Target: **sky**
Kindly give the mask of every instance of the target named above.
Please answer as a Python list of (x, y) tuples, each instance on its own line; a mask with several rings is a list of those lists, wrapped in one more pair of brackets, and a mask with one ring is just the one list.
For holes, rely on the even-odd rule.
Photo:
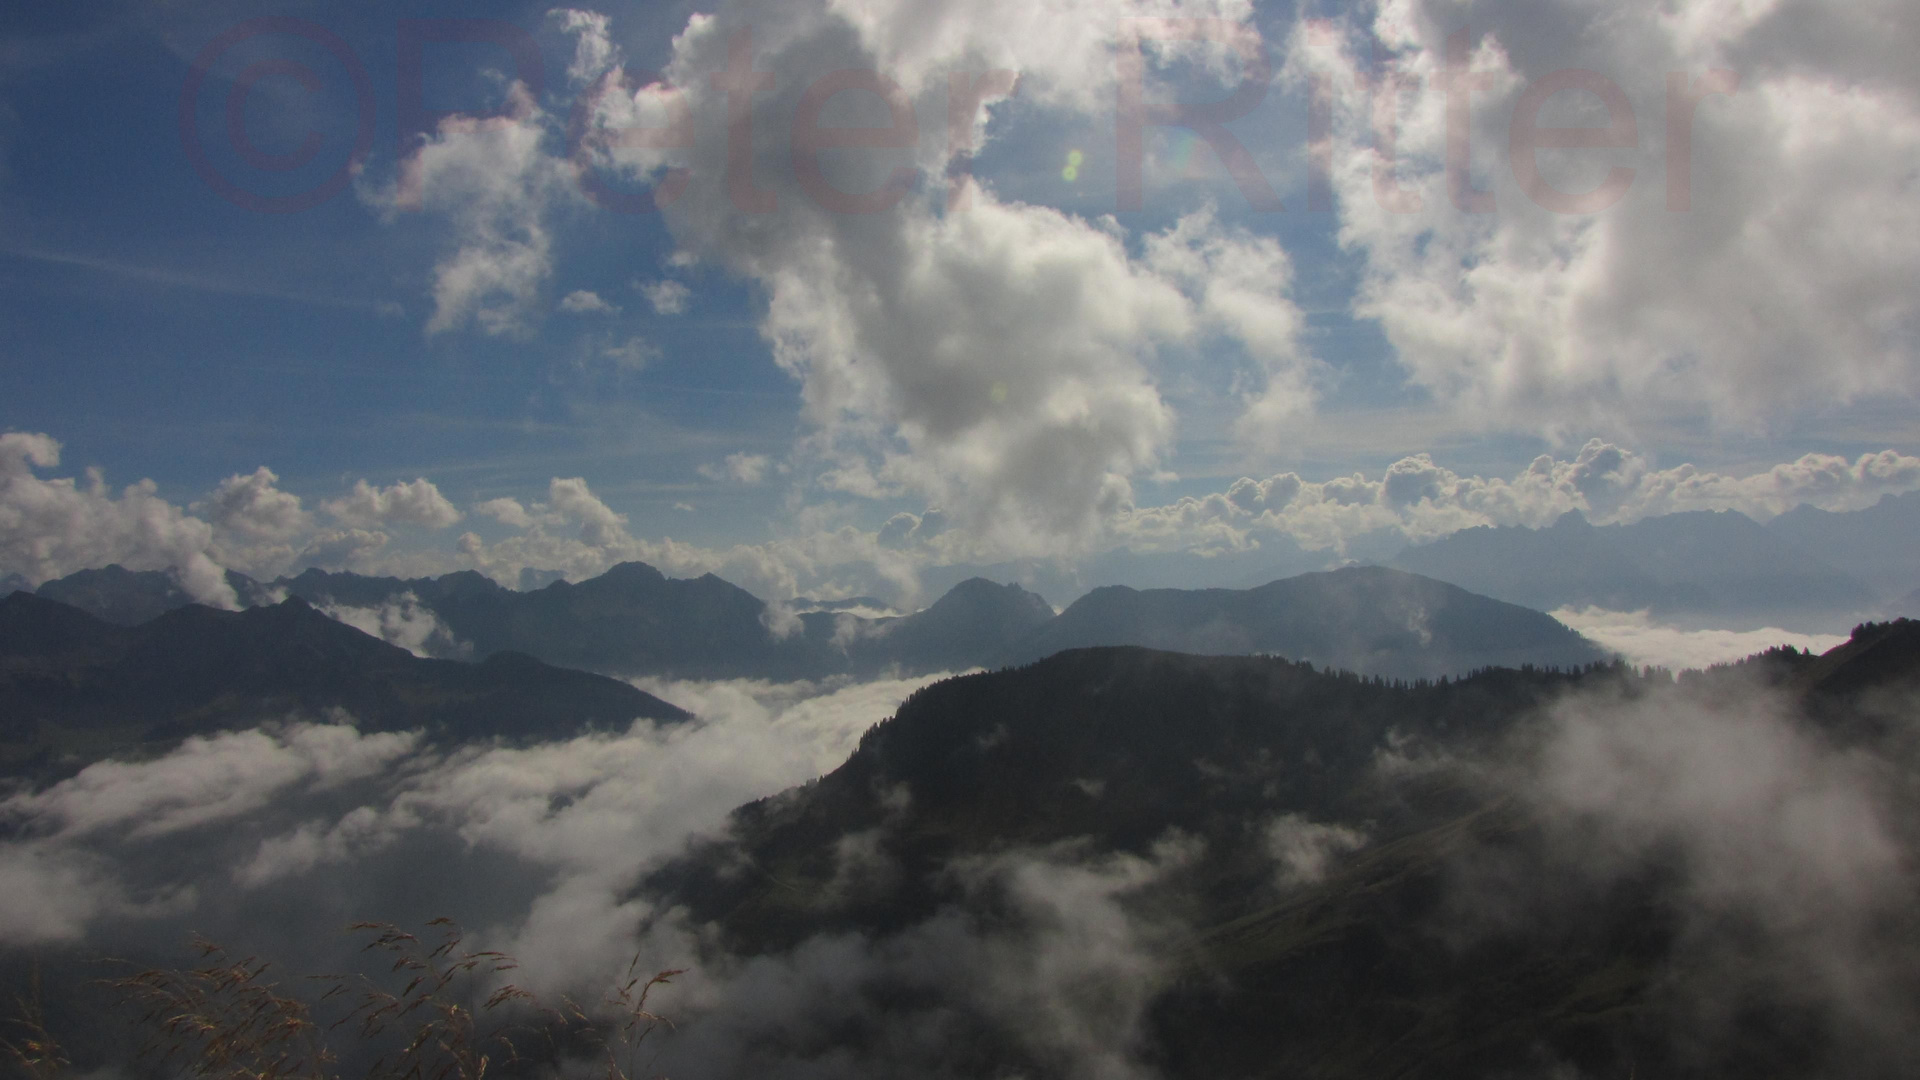
[(1574, 508), (1605, 522), (1689, 509), (1736, 509), (1762, 520), (1804, 502), (1845, 511), (1918, 487), (1920, 281), (1920, 11), (1894, 0), (1253, 3), (1248, 0), (1087, 0), (1042, 8), (1009, 0), (731, 0), (713, 3), (378, 5), (158, 1), (14, 7), (0, 21), (0, 573), (35, 583), (93, 565), (174, 568), (201, 599), (227, 602), (221, 569), (267, 578), (313, 566), (414, 576), (474, 568), (510, 585), (642, 559), (680, 577), (713, 571), (767, 597), (874, 594), (907, 605), (968, 568), (1070, 579), (1115, 553), (1190, 561), (1289, 551), (1329, 565), (1477, 524), (1545, 525)]

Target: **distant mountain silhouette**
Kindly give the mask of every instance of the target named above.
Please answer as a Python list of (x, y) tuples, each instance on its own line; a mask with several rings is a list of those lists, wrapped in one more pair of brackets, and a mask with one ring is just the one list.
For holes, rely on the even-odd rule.
[(931, 606), (912, 615), (874, 620), (826, 619), (816, 616), (805, 616), (810, 640), (839, 634), (853, 670), (862, 674), (893, 668), (914, 672), (963, 670), (996, 661), (1056, 618), (1053, 609), (1040, 597), (1017, 586), (976, 578), (961, 582)]
[[(1500, 665), (1572, 666), (1604, 658), (1604, 653), (1549, 617), (1384, 567), (1356, 568), (1297, 577), (1247, 590), (1096, 590), (1057, 616), (1042, 598), (1019, 587), (975, 578), (959, 583), (931, 606), (909, 615), (868, 618), (846, 609), (878, 607), (878, 601), (833, 603), (775, 607), (715, 576), (676, 580), (643, 563), (627, 563), (577, 585), (559, 581), (532, 592), (512, 591), (473, 571), (421, 579), (378, 578), (313, 570), (265, 586), (240, 580), (247, 596), (273, 591), (323, 607), (378, 608), (410, 595), (440, 618), (450, 634), (480, 657), (519, 651), (556, 665), (617, 675), (692, 678), (816, 679), (837, 675), (915, 674), (1026, 662), (1072, 647), (1130, 644), (1195, 653), (1273, 653), (1367, 673), (1426, 677)], [(94, 614), (130, 622), (130, 614), (185, 601), (169, 577), (110, 569), (49, 583), (41, 593), (73, 597)]]
[(1855, 512), (1837, 513), (1803, 505), (1771, 520), (1764, 528), (1832, 566), (1843, 567), (1872, 587), (1880, 597), (1894, 597), (1920, 588), (1920, 492), (1886, 496), (1875, 506)]
[(1078, 601), (1010, 653), (1011, 662), (1028, 662), (1070, 648), (1127, 644), (1195, 654), (1272, 654), (1362, 673), (1412, 678), (1464, 673), (1482, 667), (1534, 665), (1572, 667), (1607, 659), (1608, 654), (1549, 616), (1430, 579), (1388, 568), (1366, 567), (1303, 575), (1247, 590), (1137, 590), (1121, 587), (1098, 589)]
[(1550, 612), (1564, 606), (1744, 616), (1855, 613), (1873, 606), (1875, 590), (1738, 512), (1688, 512), (1650, 518), (1628, 525), (1593, 526), (1576, 510), (1548, 528), (1477, 527), (1402, 552), (1391, 565), (1495, 598)]
[(560, 665), (619, 674), (703, 678), (814, 679), (838, 674), (964, 670), (993, 660), (1054, 613), (1039, 597), (1018, 588), (977, 580), (963, 583), (927, 609), (907, 616), (868, 619), (845, 612), (845, 607), (884, 607), (878, 601), (806, 602), (812, 608), (782, 627), (777, 609), (713, 574), (690, 580), (671, 579), (638, 562), (618, 565), (602, 576), (575, 584), (560, 582), (527, 594), (507, 590), (473, 572), (409, 581), (310, 571), (277, 584), (313, 602), (372, 607), (412, 592), (481, 657), (505, 648), (523, 651)]
[[(879, 942), (928, 920), (1000, 920), (1005, 911), (955, 869), (1016, 852), (1070, 851), (1082, 861), (1121, 851), (1144, 856), (1169, 835), (1191, 840), (1192, 861), (1135, 903), (1148, 912), (1176, 912), (1197, 931), (1168, 950), (1181, 971), (1151, 1006), (1143, 1054), (1170, 1076), (1801, 1076), (1850, 1045), (1792, 986), (1743, 975), (1741, 1020), (1716, 1040), (1672, 1022), (1675, 994), (1724, 995), (1723, 972), (1684, 963), (1705, 932), (1671, 866), (1656, 854), (1645, 868), (1585, 879), (1584, 858), (1546, 841), (1540, 822), (1496, 787), (1382, 767), (1410, 744), (1468, 757), (1498, 752), (1568, 691), (1591, 690), (1603, 701), (1631, 700), (1667, 684), (1614, 665), (1574, 673), (1498, 670), (1461, 680), (1395, 685), (1277, 659), (1178, 655), (1135, 648), (1070, 650), (1026, 667), (952, 679), (919, 691), (865, 737), (846, 764), (819, 780), (738, 809), (728, 835), (700, 842), (638, 886), (658, 910), (681, 909), (714, 925), (740, 955), (777, 954), (811, 940)], [(1795, 694), (1849, 708), (1920, 687), (1920, 624), (1870, 628), (1825, 657), (1795, 657)], [(1277, 890), (1267, 824), (1293, 821), (1352, 830), (1358, 850), (1337, 849), (1318, 872)], [(1038, 1065), (987, 1025), (964, 1036), (984, 1075), (1030, 1075)], [(1905, 1064), (1867, 1060), (1835, 1075), (1899, 1077)], [(1894, 943), (1919, 928), (1907, 917), (1884, 931)], [(1452, 907), (1464, 890), (1489, 910)]]
[(0, 754), (11, 767), (42, 770), (197, 734), (242, 728), (294, 716), (323, 720), (330, 709), (343, 709), (365, 730), (423, 729), (453, 739), (477, 737), (553, 738), (594, 725), (623, 727), (635, 719), (681, 720), (685, 712), (617, 680), (551, 666), (522, 654), (500, 653), (479, 664), (422, 659), (325, 616), (300, 599), (242, 612), (224, 612), (196, 605), (178, 608), (136, 628), (117, 627), (70, 606), (18, 591), (0, 602), (0, 713), (6, 728)]
[[(170, 611), (196, 603), (181, 587), (175, 575), (167, 571), (131, 571), (115, 564), (103, 568), (83, 570), (45, 583), (33, 592), (38, 596), (75, 607), (105, 621), (123, 626), (137, 626)], [(271, 590), (248, 576), (228, 570), (225, 577), (242, 607), (256, 606), (269, 600)]]

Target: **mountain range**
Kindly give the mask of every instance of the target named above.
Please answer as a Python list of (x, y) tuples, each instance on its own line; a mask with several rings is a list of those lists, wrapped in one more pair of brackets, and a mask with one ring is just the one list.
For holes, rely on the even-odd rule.
[[(837, 675), (914, 674), (1026, 663), (1070, 647), (1136, 645), (1193, 653), (1271, 653), (1368, 674), (1425, 678), (1500, 665), (1576, 666), (1605, 658), (1605, 653), (1546, 615), (1400, 571), (1369, 566), (1305, 575), (1246, 590), (1095, 590), (1057, 615), (1042, 598), (1019, 587), (975, 579), (961, 582), (932, 605), (909, 615), (867, 617), (868, 605), (821, 605), (806, 611), (768, 603), (713, 575), (675, 580), (644, 564), (627, 562), (596, 578), (517, 593), (471, 571), (411, 581), (313, 570), (266, 585), (238, 579), (235, 592), (243, 597), (290, 596), (342, 617), (413, 603), (431, 612), (445, 629), (443, 644), (480, 658), (519, 651), (556, 665), (628, 677), (815, 679)], [(111, 568), (46, 583), (38, 595), (68, 601), (110, 621), (134, 623), (187, 601), (167, 574)]]
[(522, 653), (499, 652), (479, 663), (420, 658), (322, 614), (298, 598), (241, 612), (224, 612), (197, 605), (176, 608), (134, 628), (115, 626), (68, 605), (20, 591), (0, 600), (0, 771), (43, 777), (72, 770), (100, 757), (165, 749), (182, 739), (292, 718), (327, 720), (340, 709), (363, 731), (424, 730), (431, 736), (457, 741), (473, 738), (551, 739), (592, 727), (623, 728), (634, 720), (684, 721), (686, 712), (618, 680), (548, 665)]

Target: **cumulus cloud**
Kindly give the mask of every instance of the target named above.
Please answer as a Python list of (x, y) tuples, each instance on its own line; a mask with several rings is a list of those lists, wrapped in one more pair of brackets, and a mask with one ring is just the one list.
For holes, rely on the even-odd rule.
[(1315, 482), (1290, 472), (1260, 480), (1241, 478), (1219, 493), (1183, 499), (1165, 506), (1131, 508), (1116, 519), (1113, 533), (1124, 543), (1143, 549), (1237, 551), (1257, 544), (1262, 534), (1280, 534), (1309, 549), (1344, 552), (1353, 540), (1383, 531), (1411, 541), (1423, 541), (1481, 525), (1541, 527), (1576, 509), (1597, 523), (1628, 523), (1652, 516), (1691, 510), (1736, 510), (1763, 521), (1803, 503), (1842, 512), (1874, 505), (1882, 496), (1920, 489), (1920, 459), (1886, 451), (1852, 460), (1820, 453), (1745, 476), (1699, 469), (1689, 463), (1661, 470), (1643, 455), (1595, 439), (1567, 461), (1543, 454), (1514, 477), (1462, 476), (1422, 453), (1394, 462), (1377, 479), (1361, 473)]
[[(1330, 78), (1335, 132), (1332, 175), (1342, 244), (1366, 260), (1356, 314), (1379, 321), (1413, 383), (1463, 410), (1509, 428), (1631, 430), (1639, 413), (1676, 414), (1747, 426), (1880, 394), (1910, 395), (1917, 387), (1913, 330), (1920, 311), (1906, 282), (1920, 269), (1920, 215), (1910, 194), (1920, 139), (1920, 97), (1871, 42), (1916, 41), (1920, 17), (1909, 5), (1821, 0), (1757, 5), (1642, 1), (1602, 11), (1577, 0), (1512, 7), (1427, 0), (1385, 0), (1330, 22), (1302, 21), (1288, 50), (1294, 79)], [(1529, 150), (1524, 125), (1537, 107), (1541, 128), (1579, 126), (1614, 150)], [(1463, 81), (1450, 95), (1449, 54)]]
[(562, 299), (560, 309), (568, 314), (591, 315), (609, 315), (618, 314), (620, 309), (590, 290), (575, 290)]
[(531, 333), (541, 288), (552, 272), (553, 252), (549, 219), (555, 209), (578, 196), (564, 159), (546, 151), (548, 118), (523, 84), (509, 86), (507, 113), (491, 118), (449, 116), (403, 161), (398, 179), (383, 189), (362, 189), (363, 197), (390, 215), (415, 209), (447, 217), (456, 248), (435, 266), (433, 294), (435, 309), (425, 328), (430, 335), (474, 325), (490, 336), (523, 337)]
[(84, 487), (72, 478), (42, 479), (36, 472), (60, 465), (61, 444), (45, 434), (9, 432), (0, 434), (0, 573), (18, 574), (33, 585), (80, 570), (117, 563), (136, 570), (176, 569), (182, 588), (198, 601), (229, 608), (238, 602), (211, 552), (214, 542), (214, 527), (160, 498), (155, 483), (144, 479), (116, 495), (108, 490), (101, 472), (89, 469)]
[(1215, 331), (1240, 344), (1257, 362), (1254, 384), (1242, 387), (1243, 409), (1238, 432), (1248, 445), (1270, 449), (1282, 445), (1287, 421), (1311, 412), (1318, 398), (1314, 385), (1321, 367), (1299, 341), (1305, 318), (1288, 296), (1294, 274), (1291, 260), (1277, 241), (1238, 229), (1222, 229), (1211, 206), (1181, 218), (1169, 231), (1146, 238), (1145, 262), (1194, 296), (1200, 317)]
[(364, 480), (358, 480), (349, 496), (323, 503), (323, 508), (338, 521), (350, 527), (369, 528), (398, 525), (416, 525), (432, 529), (446, 528), (460, 521), (463, 516), (440, 492), (434, 484), (422, 477), (411, 482), (394, 484), (385, 488), (375, 488)]
[(691, 297), (691, 291), (684, 285), (671, 279), (647, 283), (636, 283), (636, 287), (644, 296), (658, 315), (677, 315), (684, 312)]
[[(1278, 246), (1220, 230), (1210, 217), (1190, 219), (1156, 265), (1130, 255), (1117, 226), (1005, 199), (978, 185), (963, 186), (964, 212), (942, 213), (939, 184), (916, 195), (888, 171), (896, 167), (943, 178), (953, 154), (944, 124), (906, 132), (889, 162), (818, 176), (793, 168), (788, 125), (818, 77), (833, 71), (884, 71), (902, 87), (896, 108), (947, 118), (948, 73), (1006, 67), (1034, 99), (1084, 109), (1111, 99), (1113, 48), (1133, 15), (1182, 15), (1244, 20), (1247, 4), (1114, 1), (1057, 13), (1010, 5), (777, 4), (739, 3), (691, 21), (676, 42), (664, 82), (603, 98), (587, 146), (605, 165), (647, 178), (690, 162), (695, 175), (733, 180), (690, 184), (665, 207), (665, 219), (685, 254), (759, 283), (770, 304), (761, 328), (779, 364), (800, 381), (809, 433), (801, 449), (819, 486), (862, 497), (914, 494), (935, 501), (1009, 555), (1052, 554), (1077, 548), (1131, 495), (1132, 477), (1155, 466), (1172, 442), (1175, 419), (1153, 376), (1160, 349), (1193, 349), (1203, 328), (1246, 337), (1261, 358), (1258, 396), (1270, 405), (1297, 390), (1284, 276), (1251, 280), (1286, 265)], [(727, 148), (709, 139), (672, 152), (617, 137), (632, 126), (666, 127), (674, 114), (723, 123), (729, 94), (717, 83), (750, 36), (754, 69), (769, 72), (772, 85), (758, 100), (750, 183), (743, 162), (724, 168)], [(1012, 91), (1009, 78), (956, 120), (977, 133), (990, 107)], [(1211, 293), (1181, 267), (1196, 263), (1227, 281)]]
[(765, 481), (774, 464), (769, 456), (742, 452), (729, 455), (720, 464), (708, 464), (697, 467), (701, 475), (716, 481), (730, 481), (749, 486), (757, 486)]
[(568, 68), (569, 79), (577, 86), (590, 83), (604, 73), (614, 62), (618, 51), (610, 39), (610, 19), (602, 13), (577, 9), (557, 8), (548, 12), (548, 19), (563, 32), (575, 38), (575, 51)]
[[(474, 509), (520, 531), (490, 543), (473, 533), (462, 535), (457, 546), (462, 561), (502, 583), (516, 583), (523, 570), (557, 571), (572, 581), (597, 575), (622, 561), (643, 561), (673, 576), (694, 577), (713, 572), (768, 600), (786, 600), (810, 591), (843, 594), (863, 592), (871, 585), (913, 594), (919, 588), (914, 563), (903, 554), (882, 548), (873, 534), (847, 526), (806, 531), (761, 543), (709, 548), (665, 538), (654, 540), (634, 537), (625, 518), (602, 501), (582, 478), (552, 480), (547, 501), (526, 505), (510, 499), (495, 499)], [(863, 588), (848, 587), (843, 572)]]

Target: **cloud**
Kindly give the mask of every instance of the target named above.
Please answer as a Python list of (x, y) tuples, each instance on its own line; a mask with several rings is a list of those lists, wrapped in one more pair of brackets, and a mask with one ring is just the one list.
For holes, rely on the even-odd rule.
[(422, 477), (408, 483), (398, 483), (377, 490), (364, 480), (358, 480), (348, 496), (321, 504), (337, 521), (352, 527), (365, 528), (400, 525), (415, 525), (431, 529), (445, 528), (459, 522), (463, 516), (440, 492), (434, 484)]
[(515, 499), (504, 497), (480, 503), (472, 508), (474, 513), (495, 519), (506, 525), (517, 528), (529, 528), (533, 523), (533, 518), (525, 506)]
[[(801, 382), (807, 433), (796, 461), (820, 488), (866, 498), (912, 495), (934, 501), (1006, 555), (1050, 555), (1077, 550), (1132, 493), (1132, 477), (1157, 465), (1174, 438), (1174, 413), (1159, 391), (1154, 370), (1161, 349), (1194, 349), (1201, 330), (1254, 339), (1261, 390), (1249, 394), (1249, 407), (1295, 393), (1284, 277), (1252, 278), (1286, 265), (1277, 245), (1220, 229), (1210, 217), (1187, 220), (1160, 263), (1171, 266), (1174, 248), (1227, 281), (1209, 297), (1197, 276), (1172, 279), (1129, 253), (1121, 229), (968, 186), (965, 211), (943, 212), (940, 185), (889, 195), (894, 165), (942, 178), (952, 155), (945, 126), (916, 133), (873, 175), (804, 176), (793, 168), (788, 124), (809, 85), (830, 71), (879, 70), (898, 80), (919, 116), (947, 116), (948, 72), (1000, 65), (1022, 72), (1024, 94), (1068, 108), (1105, 108), (1112, 79), (1111, 50), (1132, 15), (1247, 16), (1245, 3), (1112, 3), (1051, 14), (1012, 5), (783, 4), (737, 3), (691, 21), (676, 41), (665, 82), (603, 97), (588, 134), (587, 149), (603, 165), (646, 179), (684, 163), (699, 177), (733, 176), (738, 183), (692, 183), (665, 208), (665, 220), (685, 255), (758, 283), (769, 299), (762, 329), (780, 366)], [(664, 127), (679, 108), (695, 120), (724, 118), (729, 50), (751, 33), (755, 67), (771, 75), (755, 130), (752, 196), (716, 141), (698, 142), (685, 153), (638, 146), (618, 134), (636, 125)], [(833, 193), (876, 191), (880, 198), (853, 206)], [(1004, 86), (967, 118), (976, 129)], [(734, 203), (750, 196), (765, 204), (744, 215)]]
[[(1366, 264), (1354, 314), (1379, 321), (1412, 382), (1462, 413), (1511, 430), (1632, 430), (1641, 415), (1696, 417), (1724, 426), (1755, 427), (1880, 395), (1909, 396), (1918, 386), (1914, 332), (1920, 304), (1898, 284), (1920, 273), (1920, 211), (1909, 196), (1920, 139), (1920, 97), (1871, 42), (1915, 41), (1920, 17), (1911, 6), (1818, 0), (1765, 5), (1635, 2), (1606, 12), (1569, 0), (1517, 7), (1424, 0), (1390, 0), (1328, 23), (1302, 20), (1289, 47), (1291, 78), (1331, 78), (1336, 151), (1331, 154), (1341, 242)], [(1538, 151), (1542, 188), (1524, 189), (1517, 171), (1536, 159), (1512, 126), (1527, 94), (1549, 94), (1541, 125), (1616, 128), (1623, 150)], [(1475, 85), (1464, 113), (1448, 109), (1447, 40), (1459, 33)], [(1470, 142), (1474, 185), (1488, 205), (1448, 188), (1449, 132)], [(1566, 72), (1596, 72), (1618, 89), (1617, 120), (1590, 88), (1572, 89)], [(1554, 191), (1593, 196), (1584, 207), (1559, 206)], [(1738, 89), (1715, 93), (1715, 70), (1738, 77)], [(1687, 81), (1669, 103), (1669, 74)]]
[(319, 609), (332, 618), (424, 658), (469, 659), (473, 651), (472, 644), (457, 638), (432, 610), (422, 606), (417, 596), (409, 590), (376, 607), (356, 607), (344, 605), (324, 605)]
[(1671, 687), (1640, 695), (1580, 694), (1552, 707), (1542, 742), (1514, 782), (1570, 865), (1598, 881), (1622, 879), (1651, 864), (1678, 865), (1677, 909), (1683, 920), (1674, 966), (1690, 973), (1676, 1018), (1726, 1022), (1736, 987), (1759, 976), (1788, 998), (1819, 1004), (1843, 1025), (1834, 1046), (1850, 1053), (1884, 1048), (1907, 1040), (1902, 1003), (1911, 960), (1894, 920), (1910, 908), (1911, 798), (1902, 780), (1904, 753), (1896, 743), (1841, 749), (1795, 718), (1784, 695), (1724, 680), (1702, 694)]
[(413, 733), (362, 734), (348, 724), (295, 724), (187, 739), (173, 752), (154, 762), (102, 761), (43, 791), (18, 794), (0, 802), (0, 814), (32, 835), (70, 841), (110, 830), (121, 831), (132, 840), (153, 839), (229, 821), (263, 807), (282, 792), (299, 784), (320, 790), (374, 774), (415, 748), (420, 737)]
[(36, 584), (81, 570), (117, 563), (136, 570), (176, 569), (183, 589), (196, 600), (222, 607), (236, 607), (236, 599), (211, 551), (215, 538), (214, 527), (158, 497), (156, 484), (146, 479), (113, 495), (98, 470), (89, 470), (85, 487), (70, 478), (42, 479), (35, 472), (59, 465), (62, 445), (45, 434), (0, 432), (0, 573), (15, 573)]
[(575, 52), (568, 68), (568, 77), (577, 86), (591, 83), (613, 65), (619, 52), (609, 38), (610, 19), (602, 13), (576, 9), (556, 8), (548, 12), (548, 19), (563, 31), (575, 37)]
[(1181, 218), (1169, 231), (1146, 238), (1145, 262), (1194, 297), (1200, 318), (1219, 334), (1236, 341), (1256, 361), (1254, 385), (1240, 389), (1243, 407), (1236, 432), (1246, 444), (1266, 449), (1276, 448), (1289, 420), (1311, 413), (1318, 399), (1314, 383), (1325, 379), (1325, 371), (1299, 341), (1305, 318), (1288, 296), (1294, 277), (1292, 262), (1278, 241), (1239, 229), (1223, 229), (1217, 222), (1215, 209), (1210, 206)]
[(1890, 450), (1853, 459), (1815, 454), (1747, 476), (1701, 470), (1689, 463), (1662, 470), (1638, 453), (1594, 439), (1568, 461), (1543, 454), (1513, 477), (1462, 476), (1421, 453), (1399, 460), (1374, 479), (1362, 473), (1315, 482), (1290, 472), (1258, 480), (1242, 477), (1220, 493), (1188, 497), (1166, 506), (1130, 508), (1116, 518), (1113, 529), (1118, 542), (1143, 550), (1241, 551), (1257, 544), (1263, 534), (1281, 535), (1311, 550), (1345, 551), (1355, 540), (1383, 531), (1417, 543), (1482, 525), (1544, 527), (1569, 511), (1579, 510), (1597, 523), (1627, 523), (1663, 514), (1699, 510), (1736, 510), (1763, 521), (1804, 503), (1842, 512), (1871, 506), (1885, 495), (1920, 489), (1920, 460)]
[(547, 153), (547, 117), (523, 84), (508, 87), (508, 112), (495, 118), (449, 117), (402, 162), (399, 177), (385, 189), (362, 188), (362, 197), (390, 216), (415, 209), (446, 216), (451, 225), (456, 249), (435, 265), (433, 294), (435, 309), (426, 326), (429, 336), (473, 325), (489, 336), (524, 337), (531, 334), (541, 287), (552, 272), (553, 253), (549, 217), (553, 209), (578, 197), (564, 159)]
[(392, 538), (384, 531), (355, 528), (323, 530), (311, 536), (294, 561), (301, 565), (331, 570), (368, 569), (372, 560), (387, 547)]
[(604, 300), (598, 294), (588, 290), (577, 290), (570, 293), (561, 301), (560, 308), (563, 312), (581, 315), (611, 315), (618, 314), (620, 309)]
[(1312, 822), (1296, 814), (1287, 814), (1275, 819), (1267, 826), (1265, 835), (1268, 850), (1279, 868), (1278, 880), (1283, 887), (1315, 884), (1324, 879), (1329, 863), (1336, 857), (1364, 846), (1366, 839), (1364, 832), (1345, 826)]
[(636, 283), (635, 287), (642, 293), (658, 315), (680, 315), (685, 311), (691, 296), (690, 290), (683, 284), (669, 279), (648, 283)]
[(1604, 648), (1617, 653), (1633, 665), (1665, 667), (1672, 670), (1697, 669), (1736, 661), (1777, 646), (1790, 646), (1820, 655), (1848, 640), (1844, 635), (1803, 634), (1772, 627), (1750, 630), (1714, 629), (1688, 629), (1662, 624), (1645, 612), (1615, 612), (1594, 608), (1578, 609), (1564, 608), (1552, 613), (1554, 617)]
[[(479, 851), (488, 865), (490, 899), (465, 905), (476, 929), (498, 918), (492, 934), (525, 950), (529, 976), (563, 989), (598, 990), (630, 954), (636, 914), (623, 897), (638, 869), (678, 850), (688, 837), (721, 828), (733, 807), (813, 778), (845, 760), (860, 734), (934, 677), (860, 684), (648, 683), (649, 688), (693, 709), (700, 719), (679, 726), (650, 724), (517, 749), (478, 742), (450, 750), (428, 745), (418, 733), (362, 733), (347, 725), (294, 722), (192, 739), (152, 761), (102, 761), (45, 790), (18, 792), (0, 802), (0, 875), (10, 902), (0, 914), (0, 941), (16, 944), (82, 940), (191, 916), (201, 925), (217, 921), (230, 940), (278, 933), (258, 905), (263, 894), (323, 907), (313, 915), (327, 922), (388, 913), (370, 910), (394, 873), (425, 890), (435, 872), (455, 873), (465, 851)], [(281, 940), (272, 951), (283, 956), (312, 944)]]
[(697, 471), (706, 478), (717, 481), (729, 481), (748, 486), (757, 486), (764, 483), (773, 466), (770, 456), (741, 452), (729, 455), (719, 464), (706, 464), (699, 466)]

